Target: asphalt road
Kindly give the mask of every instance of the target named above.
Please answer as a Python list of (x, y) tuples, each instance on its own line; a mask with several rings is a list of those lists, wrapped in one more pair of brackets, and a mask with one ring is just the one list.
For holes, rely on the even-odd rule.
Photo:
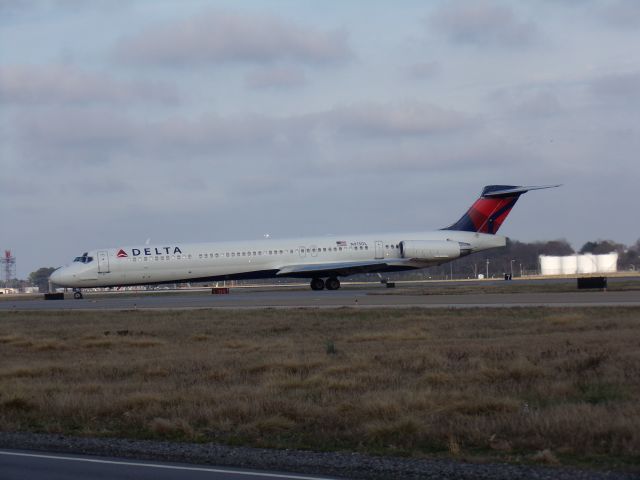
[(125, 479), (148, 480), (167, 480), (171, 479), (190, 480), (275, 480), (324, 480), (328, 477), (222, 468), (203, 465), (194, 465), (173, 463), (124, 460), (115, 458), (74, 455), (63, 455), (22, 451), (0, 450), (0, 479), (5, 480), (73, 480), (100, 479), (108, 480)]
[(31, 310), (122, 310), (145, 309), (243, 308), (260, 308), (271, 307), (276, 308), (329, 307), (394, 308), (422, 307), (429, 308), (456, 307), (460, 308), (534, 306), (640, 306), (640, 291), (583, 291), (552, 293), (478, 293), (431, 295), (409, 294), (387, 295), (385, 289), (342, 289), (338, 291), (305, 291), (279, 290), (269, 291), (233, 290), (228, 295), (215, 295), (205, 292), (163, 295), (159, 294), (145, 294), (137, 296), (113, 294), (107, 296), (93, 297), (88, 293), (83, 300), (70, 299), (50, 301), (41, 299), (29, 300), (7, 300), (0, 302), (0, 311)]

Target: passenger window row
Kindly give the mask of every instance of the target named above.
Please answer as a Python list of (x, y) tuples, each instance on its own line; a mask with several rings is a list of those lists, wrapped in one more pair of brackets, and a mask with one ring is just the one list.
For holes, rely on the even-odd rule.
[(182, 255), (173, 255), (155, 256), (133, 257), (132, 260), (134, 262), (153, 261), (158, 261), (179, 260), (183, 260), (192, 259), (192, 254), (184, 254)]
[[(197, 255), (199, 259), (229, 258), (242, 257), (251, 257), (272, 255), (297, 254), (301, 253), (299, 248), (294, 249), (276, 249), (261, 251), (250, 251), (215, 253), (201, 253)], [(369, 250), (368, 244), (349, 247), (313, 247), (303, 249), (303, 253), (315, 253), (338, 252), (352, 250)], [(131, 261), (168, 261), (173, 259), (182, 260), (192, 259), (192, 254), (165, 255), (155, 256), (133, 257)], [(75, 261), (87, 263), (94, 259), (91, 257), (81, 256), (83, 257), (76, 257)], [(399, 244), (386, 244), (384, 248), (389, 249), (399, 248)]]

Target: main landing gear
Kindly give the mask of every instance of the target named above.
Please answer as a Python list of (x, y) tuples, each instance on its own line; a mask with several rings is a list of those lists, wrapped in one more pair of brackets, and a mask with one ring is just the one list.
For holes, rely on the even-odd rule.
[(340, 281), (335, 277), (330, 277), (326, 279), (326, 281), (320, 278), (312, 278), (310, 285), (312, 290), (317, 291), (322, 290), (326, 287), (327, 290), (338, 290), (340, 287)]
[(82, 299), (83, 297), (81, 290), (82, 289), (74, 289), (73, 292), (74, 299)]
[(338, 290), (340, 287), (340, 281), (335, 277), (330, 277), (325, 281), (325, 285), (327, 289), (328, 290)]

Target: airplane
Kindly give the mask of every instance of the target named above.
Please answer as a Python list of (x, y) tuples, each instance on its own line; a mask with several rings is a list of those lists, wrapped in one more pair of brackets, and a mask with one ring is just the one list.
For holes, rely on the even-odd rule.
[(336, 290), (340, 288), (340, 277), (361, 273), (379, 273), (403, 271), (439, 265), (473, 253), (506, 245), (506, 237), (496, 234), (520, 196), (528, 191), (557, 187), (561, 185), (530, 186), (490, 185), (483, 188), (481, 195), (463, 216), (450, 226), (434, 231), (402, 233), (355, 234), (316, 237), (188, 244), (163, 244), (99, 249), (86, 252), (75, 258), (71, 264), (59, 268), (50, 275), (50, 282), (56, 286), (74, 288), (74, 298), (82, 299), (82, 288), (109, 287), (226, 280), (293, 277), (310, 279), (311, 290)]

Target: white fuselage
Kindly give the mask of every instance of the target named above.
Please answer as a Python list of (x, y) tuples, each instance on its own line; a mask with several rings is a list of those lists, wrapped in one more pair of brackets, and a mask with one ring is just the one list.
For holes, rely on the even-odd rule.
[(130, 247), (98, 249), (89, 252), (72, 263), (55, 271), (50, 278), (52, 283), (64, 287), (83, 288), (245, 278), (303, 277), (310, 278), (329, 275), (314, 272), (313, 268), (320, 268), (324, 265), (337, 271), (347, 265), (366, 264), (369, 272), (379, 271), (383, 272), (422, 268), (447, 262), (456, 258), (445, 257), (434, 259), (408, 258), (401, 253), (400, 244), (404, 241), (440, 241), (461, 242), (469, 246), (471, 253), (505, 245), (506, 239), (502, 236), (463, 231), (440, 230), (429, 232), (330, 236), (289, 239), (268, 239), (252, 241), (149, 245)]

